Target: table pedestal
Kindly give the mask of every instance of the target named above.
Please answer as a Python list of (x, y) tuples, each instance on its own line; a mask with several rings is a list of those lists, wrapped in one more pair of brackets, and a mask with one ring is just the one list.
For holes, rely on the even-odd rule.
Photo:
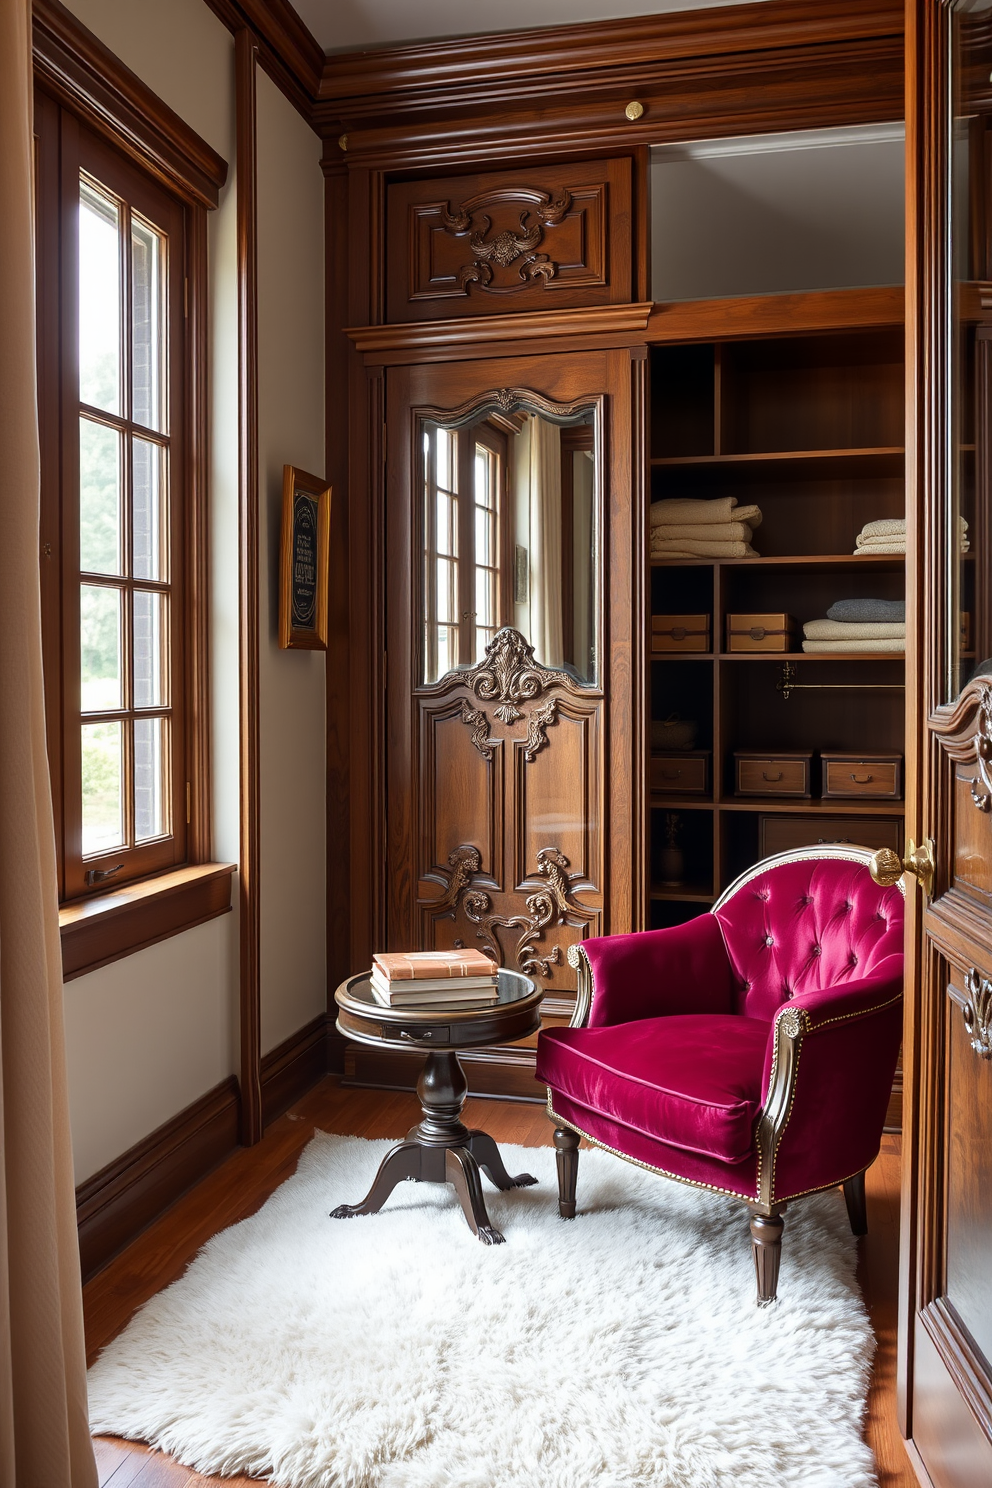
[(496, 1187), (503, 1190), (535, 1184), (538, 1180), (528, 1173), (512, 1176), (507, 1172), (494, 1139), (484, 1131), (468, 1129), (460, 1119), (467, 1091), (465, 1075), (454, 1051), (430, 1050), (416, 1088), (424, 1117), (383, 1160), (367, 1197), (358, 1205), (339, 1205), (329, 1217), (342, 1218), (377, 1213), (400, 1181), (407, 1180), (452, 1183), (469, 1225), (483, 1244), (503, 1244), (504, 1235), (491, 1224), (485, 1205), (480, 1172), (481, 1168)]

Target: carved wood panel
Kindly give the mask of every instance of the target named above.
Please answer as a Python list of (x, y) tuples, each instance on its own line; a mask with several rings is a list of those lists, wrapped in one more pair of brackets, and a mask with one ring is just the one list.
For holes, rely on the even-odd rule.
[(394, 184), (387, 190), (386, 315), (389, 321), (408, 321), (548, 308), (562, 309), (627, 302), (632, 298), (631, 160), (623, 158)]
[(417, 694), (421, 741), (422, 853), (418, 884), (421, 943), (427, 948), (447, 948), (461, 944), (481, 948), (501, 965), (523, 971), (557, 992), (574, 991), (574, 974), (565, 961), (569, 945), (601, 930), (603, 904), (600, 824), (587, 816), (599, 803), (598, 782), (602, 768), (600, 718), (602, 695), (579, 686), (567, 673), (542, 667), (519, 632), (506, 626), (497, 633), (476, 667), (451, 673)]

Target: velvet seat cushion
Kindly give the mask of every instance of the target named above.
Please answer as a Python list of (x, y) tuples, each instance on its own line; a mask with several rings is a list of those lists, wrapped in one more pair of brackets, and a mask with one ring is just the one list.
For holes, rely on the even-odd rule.
[(648, 1018), (607, 1027), (543, 1030), (538, 1046), (537, 1078), (578, 1105), (604, 1115), (624, 1127), (684, 1150), (734, 1164), (751, 1153), (754, 1123), (763, 1101), (762, 1079), (771, 1025), (766, 1020), (737, 1015), (705, 1014)]

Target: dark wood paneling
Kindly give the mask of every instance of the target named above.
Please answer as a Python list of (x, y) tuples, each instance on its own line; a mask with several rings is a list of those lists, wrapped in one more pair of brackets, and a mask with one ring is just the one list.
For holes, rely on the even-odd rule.
[(85, 1282), (236, 1148), (238, 1129), (238, 1086), (232, 1075), (78, 1187), (76, 1191), (77, 1219), (82, 1275)]
[(64, 978), (66, 982), (230, 911), (231, 903), (231, 877), (235, 870), (234, 865), (202, 864), (195, 868), (184, 868), (70, 905), (59, 913)]
[(263, 1133), (260, 1078), (260, 806), (258, 364), (257, 173), (256, 104), (256, 38), (244, 28), (236, 33), (237, 223), (239, 423), (239, 565), (240, 853), (240, 971), (241, 1139), (246, 1146), (258, 1141)]
[(36, 77), (62, 102), (75, 111), (84, 121), (188, 201), (208, 208), (217, 206), (219, 189), (227, 178), (227, 163), (57, 0), (33, 0), (33, 48)]
[(267, 1127), (328, 1072), (330, 1014), (322, 1013), (261, 1058), (261, 1079), (263, 1124)]
[(440, 317), (501, 314), (539, 308), (564, 308), (630, 301), (632, 282), (632, 161), (628, 158), (400, 183), (387, 188), (386, 314), (389, 321), (434, 320)]

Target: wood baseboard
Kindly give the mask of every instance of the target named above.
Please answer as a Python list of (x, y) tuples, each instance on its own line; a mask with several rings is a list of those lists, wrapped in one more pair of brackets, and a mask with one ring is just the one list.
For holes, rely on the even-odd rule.
[[(237, 1149), (240, 1099), (237, 1079), (232, 1075), (76, 1188), (77, 1223), (83, 1281), (89, 1280), (177, 1200)], [(324, 1012), (263, 1057), (261, 1064), (262, 1107), (265, 1125), (270, 1124), (328, 1073), (333, 1024)]]
[[(545, 1087), (537, 1083), (534, 1076), (535, 1053), (532, 1048), (503, 1047), (459, 1052), (459, 1060), (465, 1072), (471, 1095), (523, 1101), (543, 1104), (546, 1098)], [(411, 1090), (415, 1089), (424, 1060), (423, 1052), (387, 1049), (349, 1043), (345, 1050), (342, 1084), (348, 1086)]]
[(77, 1221), (83, 1282), (87, 1281), (176, 1200), (238, 1147), (239, 1094), (237, 1082), (232, 1075), (90, 1178), (76, 1189)]
[(327, 1013), (323, 1012), (261, 1058), (261, 1078), (263, 1125), (267, 1126), (281, 1115), (298, 1099), (315, 1085), (329, 1071), (329, 1036), (332, 1024)]

